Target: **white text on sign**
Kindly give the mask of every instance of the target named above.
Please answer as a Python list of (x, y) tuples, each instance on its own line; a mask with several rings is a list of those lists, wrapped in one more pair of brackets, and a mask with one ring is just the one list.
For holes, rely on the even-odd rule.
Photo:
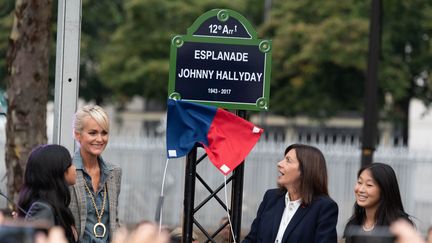
[(241, 81), (262, 82), (262, 73), (254, 72), (229, 71), (214, 70), (204, 69), (192, 69), (182, 68), (178, 74), (179, 79), (180, 78), (205, 79), (229, 80), (232, 81)]
[(195, 50), (194, 53), (194, 59), (202, 60), (206, 60), (227, 61), (235, 61), (248, 62), (248, 53), (242, 52), (238, 52), (220, 51), (214, 52), (216, 51), (200, 50)]

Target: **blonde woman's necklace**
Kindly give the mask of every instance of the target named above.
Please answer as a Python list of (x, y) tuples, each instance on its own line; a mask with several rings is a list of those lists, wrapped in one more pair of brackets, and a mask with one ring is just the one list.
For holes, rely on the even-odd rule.
[[(97, 207), (95, 199), (87, 184), (86, 180), (85, 183), (85, 187), (91, 199), (97, 217), (98, 223), (95, 224), (93, 228), (93, 232), (96, 238), (102, 238), (105, 236), (106, 232), (106, 227), (101, 221), (104, 211), (106, 202), (107, 188), (107, 186), (105, 182), (104, 189), (103, 200), (101, 210), (99, 211)], [(98, 230), (97, 232), (98, 227), (102, 228), (102, 233), (98, 233)]]

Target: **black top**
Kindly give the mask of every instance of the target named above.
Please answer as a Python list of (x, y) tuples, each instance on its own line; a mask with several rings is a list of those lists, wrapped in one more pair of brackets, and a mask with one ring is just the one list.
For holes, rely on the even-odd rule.
[(346, 228), (345, 233), (346, 243), (392, 243), (395, 241), (395, 237), (390, 231), (388, 226), (375, 226), (373, 230), (369, 231), (367, 231), (363, 230), (362, 226), (356, 225), (351, 225)]

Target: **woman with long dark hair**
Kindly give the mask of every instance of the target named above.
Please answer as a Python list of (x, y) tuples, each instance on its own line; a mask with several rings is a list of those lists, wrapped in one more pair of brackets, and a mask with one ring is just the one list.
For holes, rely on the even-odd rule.
[(363, 167), (358, 171), (357, 178), (357, 182), (354, 189), (356, 200), (354, 206), (353, 214), (349, 220), (345, 228), (344, 235), (347, 242), (355, 242), (355, 237), (361, 237), (365, 235), (373, 235), (377, 231), (380, 236), (384, 232), (378, 232), (377, 228), (389, 230), (381, 226), (388, 226), (395, 221), (399, 219), (404, 219), (413, 224), (408, 214), (404, 211), (396, 175), (392, 167), (383, 163), (373, 163)]
[(32, 150), (27, 161), (23, 187), (21, 187), (18, 205), (28, 213), (19, 211), (19, 216), (24, 217), (26, 221), (38, 221), (42, 220), (47, 223), (49, 227), (56, 225), (62, 227), (69, 242), (76, 242), (78, 238), (72, 213), (68, 207), (71, 200), (69, 186), (75, 184), (76, 180), (76, 170), (69, 152), (66, 148), (60, 145), (51, 144), (53, 145), (41, 145)]

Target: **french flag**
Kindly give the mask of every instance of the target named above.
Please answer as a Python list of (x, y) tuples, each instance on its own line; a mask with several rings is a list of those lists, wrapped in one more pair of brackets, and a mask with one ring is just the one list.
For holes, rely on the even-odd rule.
[(202, 144), (210, 160), (225, 176), (236, 168), (246, 157), (258, 141), (264, 130), (224, 109), (181, 100), (168, 99), (166, 140), (167, 144), (167, 158), (177, 158), (182, 157), (189, 153), (197, 142)]

